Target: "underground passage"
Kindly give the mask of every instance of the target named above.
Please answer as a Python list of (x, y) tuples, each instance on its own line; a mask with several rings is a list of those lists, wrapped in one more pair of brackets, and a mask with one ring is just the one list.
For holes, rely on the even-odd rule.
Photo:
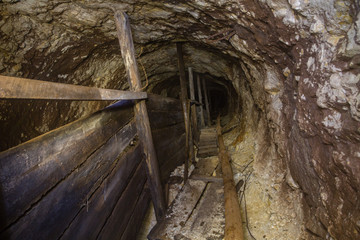
[(360, 240), (360, 4), (357, 0), (207, 0), (186, 1), (58, 0), (0, 0), (0, 239), (44, 239), (229, 240), (245, 239), (292, 240)]

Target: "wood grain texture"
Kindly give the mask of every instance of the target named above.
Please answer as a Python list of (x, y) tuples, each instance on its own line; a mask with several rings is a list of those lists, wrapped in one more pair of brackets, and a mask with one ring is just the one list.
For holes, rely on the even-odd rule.
[[(199, 131), (197, 121), (197, 117), (196, 104), (192, 104), (191, 107), (191, 117), (192, 129), (192, 133), (195, 145), (197, 146), (199, 141)], [(194, 85), (193, 72), (191, 67), (188, 68), (189, 74), (189, 80), (190, 96), (191, 102), (195, 103), (196, 101), (197, 103), (195, 96), (195, 90)]]
[(48, 192), (80, 166), (99, 148), (109, 140), (114, 133), (128, 122), (132, 116), (131, 109), (119, 110), (121, 109), (112, 109), (98, 112), (87, 118), (79, 120), (45, 134), (4, 152), (0, 153), (0, 179), (2, 190), (2, 199), (3, 203), (2, 216), (6, 216), (6, 224), (1, 226), (1, 230), (7, 227), (27, 211)]
[(210, 128), (211, 124), (210, 109), (210, 107), (208, 99), (208, 93), (205, 79), (203, 78), (202, 80), (204, 93), (205, 101), (206, 110), (207, 118), (207, 126), (209, 126)]
[(127, 240), (136, 239), (136, 235), (139, 231), (141, 226), (141, 224), (148, 208), (150, 199), (150, 192), (146, 184), (136, 204), (136, 206), (134, 210), (130, 219), (129, 220), (125, 230), (121, 237), (121, 240)]
[(187, 89), (186, 85), (185, 66), (183, 56), (182, 47), (182, 43), (177, 41), (176, 45), (177, 49), (178, 63), (180, 79), (180, 89), (181, 91), (180, 96), (184, 118), (185, 129), (186, 137), (185, 149), (186, 153), (184, 171), (184, 182), (186, 182), (188, 177), (189, 152), (189, 146), (190, 148), (189, 141), (190, 126), (189, 123), (189, 114), (188, 107), (189, 109), (188, 98)]
[(122, 155), (112, 172), (102, 182), (98, 189), (94, 192), (88, 200), (85, 207), (83, 205), (80, 211), (71, 223), (64, 233), (61, 239), (95, 239), (107, 220), (119, 199), (122, 195), (131, 178), (133, 177), (135, 171), (143, 159), (141, 147), (137, 144)]
[(151, 127), (151, 129), (157, 129), (164, 128), (170, 126), (175, 125), (179, 123), (184, 123), (183, 113), (178, 111), (149, 111), (148, 114)]
[(233, 172), (231, 166), (230, 161), (224, 142), (221, 131), (220, 115), (217, 120), (217, 133), (219, 148), (219, 159), (221, 163), (224, 188), (225, 214), (225, 240), (243, 240), (244, 238), (241, 216), (241, 212), (237, 193), (233, 177)]
[(106, 222), (97, 238), (106, 240), (111, 239), (120, 239), (127, 226), (129, 220), (136, 206), (138, 200), (144, 187), (146, 180), (144, 177), (145, 173), (145, 162), (142, 162), (138, 167), (134, 175), (124, 191)]
[[(149, 120), (147, 109), (145, 101), (141, 101), (136, 104), (134, 109), (139, 137), (143, 147), (146, 158), (146, 171), (148, 178), (153, 203), (157, 220), (159, 220), (164, 216), (166, 209), (165, 201), (160, 178), (160, 173), (156, 153), (154, 146)], [(115, 12), (115, 18), (116, 28), (122, 56), (127, 74), (130, 87), (135, 91), (140, 91), (141, 87), (141, 82), (135, 57), (135, 52), (131, 33), (130, 24), (127, 15), (122, 12)]]
[[(132, 122), (114, 135), (102, 146), (98, 149), (79, 166), (73, 170), (63, 179), (54, 186), (52, 190), (42, 196), (40, 200), (29, 209), (26, 214), (5, 231), (5, 234), (11, 235), (13, 239), (57, 239), (71, 222), (83, 204), (87, 204), (88, 200), (94, 191), (100, 186), (104, 179), (112, 170), (118, 162), (118, 157), (129, 144), (136, 134), (136, 130)], [(42, 179), (38, 176), (34, 176), (32, 183), (39, 187), (37, 180)], [(57, 166), (57, 171), (61, 172), (62, 168)]]
[(201, 76), (197, 75), (197, 82), (198, 92), (199, 100), (200, 104), (201, 104), (199, 108), (200, 108), (200, 121), (201, 127), (204, 127), (205, 125), (204, 114), (204, 110), (202, 96), (202, 89), (201, 84), (200, 77)]
[(104, 89), (93, 87), (89, 87), (70, 84), (57, 83), (53, 82), (36, 80), (21, 78), (4, 76), (0, 75), (0, 99), (28, 99), (51, 100), (79, 100), (88, 101), (99, 100), (103, 101), (108, 100), (130, 100), (147, 99), (147, 92), (134, 92), (109, 89)]

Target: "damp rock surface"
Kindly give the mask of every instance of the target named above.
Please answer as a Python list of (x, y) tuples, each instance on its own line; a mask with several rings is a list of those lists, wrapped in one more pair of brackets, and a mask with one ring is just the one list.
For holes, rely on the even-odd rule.
[[(305, 239), (359, 239), (360, 233), (360, 150), (360, 76), (360, 26), (359, 2), (349, 0), (253, 0), (227, 1), (217, 0), (201, 1), (118, 1), (104, 0), (86, 1), (53, 0), (2, 0), (0, 6), (0, 74), (50, 81), (117, 89), (129, 89), (118, 45), (113, 15), (114, 10), (125, 11), (129, 16), (134, 38), (140, 72), (144, 86), (147, 76), (149, 83), (148, 91), (156, 91), (175, 96), (179, 89), (176, 81), (178, 74), (175, 41), (184, 42), (184, 56), (186, 67), (192, 67), (194, 71), (208, 77), (209, 82), (217, 81), (228, 88), (232, 87), (235, 91), (226, 90), (230, 96), (232, 106), (228, 111), (228, 122), (238, 124), (233, 151), (235, 160), (242, 147), (250, 137), (246, 130), (256, 135), (254, 150), (253, 175), (259, 177), (257, 182), (250, 177), (249, 187), (259, 184), (271, 193), (260, 192), (264, 198), (283, 199), (277, 192), (285, 192), (289, 197), (288, 209), (294, 209), (298, 225), (302, 226), (304, 235), (294, 234)], [(86, 102), (62, 102), (16, 101), (0, 100), (1, 151), (9, 148), (102, 108), (110, 103)], [(276, 214), (264, 212), (280, 228), (284, 221)], [(281, 239), (276, 235), (266, 235), (268, 239)], [(255, 220), (250, 206), (249, 213), (250, 220)], [(279, 212), (278, 206), (268, 208)], [(269, 187), (265, 188), (264, 183), (269, 180)]]

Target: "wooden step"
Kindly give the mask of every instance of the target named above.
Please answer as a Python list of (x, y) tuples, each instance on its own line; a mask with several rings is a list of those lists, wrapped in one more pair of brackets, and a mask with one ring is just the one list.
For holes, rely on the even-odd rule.
[(209, 141), (207, 142), (201, 142), (200, 141), (199, 146), (204, 146), (215, 145), (217, 147), (218, 146), (217, 141)]
[(200, 158), (206, 158), (214, 156), (217, 156), (218, 155), (218, 151), (216, 150), (215, 152), (215, 150), (210, 152), (209, 151), (205, 152), (197, 153), (197, 157)]
[(199, 151), (203, 150), (212, 149), (217, 149), (218, 148), (217, 144), (208, 144), (210, 145), (205, 145), (199, 146)]

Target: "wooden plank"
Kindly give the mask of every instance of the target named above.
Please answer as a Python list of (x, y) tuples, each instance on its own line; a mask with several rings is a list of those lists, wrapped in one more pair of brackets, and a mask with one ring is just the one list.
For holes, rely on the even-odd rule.
[(178, 239), (199, 239), (224, 240), (224, 227), (225, 223), (224, 208), (224, 202), (223, 189), (222, 182), (216, 182), (212, 183), (209, 183), (200, 200), (199, 201), (198, 205), (194, 210), (191, 216), (183, 228), (181, 232), (177, 235)]
[[(157, 220), (159, 220), (163, 217), (166, 210), (166, 207), (162, 188), (160, 178), (159, 168), (157, 160), (156, 153), (153, 142), (149, 120), (147, 109), (146, 105), (144, 101), (140, 101), (135, 106), (135, 115), (139, 137), (142, 142), (146, 159), (147, 171), (151, 194)], [(137, 66), (135, 55), (129, 20), (126, 14), (122, 12), (115, 12), (115, 20), (122, 57), (124, 62), (130, 87), (135, 91), (140, 91), (141, 87), (141, 82)]]
[(196, 165), (195, 168), (192, 173), (193, 176), (197, 175), (206, 176), (212, 176), (213, 173), (215, 169), (219, 163), (218, 157), (211, 157), (213, 158), (203, 159), (199, 159), (199, 160)]
[[(193, 104), (191, 106), (191, 115), (192, 129), (193, 137), (195, 145), (198, 145), (199, 139), (199, 135), (200, 133), (197, 124), (197, 115), (196, 106), (197, 105)], [(195, 97), (195, 93), (193, 76), (193, 72), (191, 67), (188, 68), (189, 74), (189, 80), (190, 96), (191, 102), (197, 102)]]
[(121, 237), (121, 240), (127, 240), (136, 239), (136, 236), (139, 231), (141, 227), (141, 224), (144, 218), (148, 208), (149, 207), (150, 195), (149, 189), (145, 186), (138, 201), (136, 205), (136, 207), (131, 217), (123, 234)]
[(189, 156), (188, 158), (191, 163), (195, 163), (195, 155), (194, 142), (193, 135), (192, 131), (193, 131), (191, 123), (190, 107), (190, 101), (187, 102), (187, 106), (188, 114), (189, 118), (187, 123), (189, 131), (188, 134), (188, 147), (189, 145), (188, 152), (189, 150), (188, 155)]
[[(154, 142), (156, 147), (160, 146), (158, 145), (164, 142), (168, 142), (165, 144), (171, 143), (171, 140), (167, 140), (172, 138), (175, 136), (180, 136), (183, 134), (185, 134), (185, 131), (183, 122), (165, 128), (157, 129), (152, 129), (153, 139)], [(166, 145), (162, 145), (165, 147), (166, 147)]]
[[(155, 147), (160, 165), (165, 161), (168, 161), (173, 155), (175, 153), (180, 149), (184, 150), (185, 142), (185, 133), (182, 133), (178, 135), (174, 135), (170, 138), (164, 138), (161, 142), (155, 143)], [(166, 151), (163, 150), (166, 149)]]
[(200, 76), (198, 74), (197, 77), (197, 81), (198, 91), (199, 101), (201, 105), (199, 108), (200, 108), (200, 119), (201, 127), (204, 127), (205, 125), (203, 105), (202, 98), (202, 92), (200, 80)]
[[(189, 179), (185, 184), (179, 194), (178, 194), (168, 210), (163, 221), (157, 223), (151, 231), (148, 236), (149, 240), (163, 240), (174, 239), (175, 235), (182, 233), (182, 229), (186, 224), (194, 211), (195, 206), (196, 207), (206, 188), (207, 182)], [(193, 171), (194, 175), (197, 173), (203, 176), (211, 176), (215, 169), (218, 164), (218, 157), (214, 157), (210, 160), (202, 162), (200, 167), (199, 167)]]
[(182, 111), (181, 101), (178, 99), (160, 96), (161, 95), (152, 94), (148, 93), (148, 100), (147, 98), (146, 103), (149, 112), (150, 111)]
[(217, 120), (217, 130), (219, 149), (219, 158), (221, 162), (223, 180), (224, 184), (225, 211), (225, 239), (227, 240), (231, 239), (236, 240), (243, 240), (244, 238), (243, 230), (242, 226), (241, 213), (240, 207), (235, 185), (233, 177), (233, 173), (230, 162), (229, 155), (227, 154), (226, 149), (222, 135), (221, 130), (220, 119), (220, 115)]
[(161, 170), (161, 179), (163, 183), (167, 181), (171, 173), (176, 167), (181, 165), (184, 161), (185, 155), (184, 147), (178, 149), (170, 158), (163, 162), (163, 163), (160, 168)]
[(185, 129), (186, 135), (186, 143), (185, 148), (186, 154), (184, 170), (184, 181), (185, 183), (188, 177), (188, 161), (189, 155), (188, 157), (189, 151), (189, 124), (188, 103), (188, 97), (186, 83), (185, 70), (184, 59), (183, 61), (182, 43), (177, 41), (176, 45), (177, 49), (178, 63), (180, 79), (180, 92), (181, 90), (180, 99), (181, 99), (184, 118)]
[(198, 201), (206, 187), (207, 183), (201, 181), (193, 180), (189, 179), (184, 186), (180, 193), (176, 197), (172, 203), (163, 221), (159, 222), (155, 226), (150, 232), (148, 236), (148, 240), (161, 240), (174, 239), (174, 236), (180, 232), (181, 232), (182, 226), (186, 223)]
[[(65, 178), (55, 186), (47, 193), (16, 222), (0, 235), (0, 240), (4, 234), (9, 235), (14, 239), (58, 239), (66, 228), (74, 218), (80, 209), (82, 205), (87, 204), (88, 200), (94, 191), (100, 186), (104, 179), (116, 166), (118, 162), (118, 156), (129, 144), (135, 135), (136, 129), (132, 123), (119, 131), (105, 144), (94, 152), (82, 165), (75, 169)], [(32, 181), (38, 188), (43, 182)], [(58, 166), (60, 170), (62, 166)]]
[(179, 123), (183, 123), (183, 113), (179, 111), (170, 111), (172, 112), (166, 111), (161, 112), (159, 111), (149, 111), (148, 113), (151, 129), (157, 129), (164, 128), (170, 126), (175, 125)]
[(206, 109), (207, 119), (207, 124), (210, 128), (211, 124), (210, 109), (209, 107), (208, 94), (206, 83), (204, 77), (202, 80), (204, 92), (205, 102)]
[(21, 78), (4, 76), (0, 75), (0, 99), (28, 99), (51, 100), (80, 100), (85, 101), (102, 100), (100, 101), (109, 100), (130, 100), (147, 99), (147, 92), (134, 92), (109, 89), (104, 89), (93, 87), (89, 87), (70, 84), (67, 84)]
[(121, 196), (112, 212), (110, 217), (107, 220), (101, 231), (95, 239), (102, 239), (106, 240), (113, 239), (120, 239), (122, 235), (126, 228), (128, 222), (130, 218), (143, 189), (146, 181), (145, 174), (145, 164), (140, 164), (130, 182)]
[(23, 214), (45, 194), (63, 179), (82, 164), (92, 153), (106, 142), (116, 131), (127, 123), (133, 115), (131, 109), (107, 109), (96, 113), (87, 118), (81, 119), (33, 139), (16, 147), (0, 153), (0, 181), (2, 185), (2, 214), (7, 220), (6, 224), (0, 226), (2, 230), (15, 221)]
[(218, 148), (217, 143), (218, 142), (209, 142), (209, 144), (202, 144), (199, 149), (200, 150), (212, 149), (216, 149)]
[(93, 239), (100, 231), (105, 222), (111, 213), (122, 194), (142, 159), (142, 150), (139, 144), (138, 144), (129, 150), (121, 158), (111, 173), (104, 180), (100, 186), (88, 200), (85, 207), (83, 205), (80, 211), (60, 239)]
[(200, 158), (206, 158), (218, 155), (218, 150), (216, 149), (217, 150), (205, 151), (201, 151), (200, 153), (200, 150), (197, 154), (197, 157)]

